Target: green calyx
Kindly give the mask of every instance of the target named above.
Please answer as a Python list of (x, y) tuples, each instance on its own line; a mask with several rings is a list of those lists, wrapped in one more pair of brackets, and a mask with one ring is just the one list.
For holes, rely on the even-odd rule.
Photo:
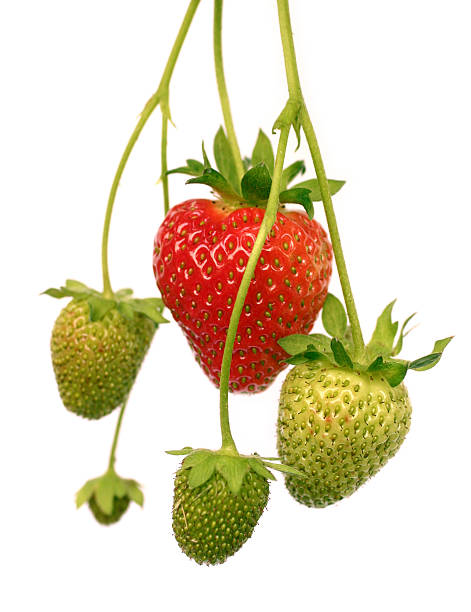
[[(219, 197), (229, 204), (262, 207), (266, 207), (271, 189), (274, 166), (274, 154), (270, 140), (264, 132), (260, 129), (252, 154), (251, 158), (246, 157), (243, 161), (245, 173), (239, 181), (236, 163), (224, 130), (220, 127), (214, 140), (213, 149), (217, 170), (211, 166), (203, 144), (203, 162), (193, 159), (187, 159), (187, 165), (168, 171), (167, 174), (181, 173), (193, 176), (187, 183), (208, 185)], [(279, 197), (279, 204), (293, 203), (302, 205), (311, 219), (314, 214), (313, 201), (321, 201), (321, 193), (317, 179), (309, 179), (288, 187), (291, 182), (299, 175), (305, 173), (305, 166), (303, 161), (297, 161), (284, 168), (282, 176)], [(331, 194), (337, 193), (346, 182), (330, 179), (329, 184)]]
[(347, 323), (347, 317), (343, 304), (333, 294), (328, 294), (322, 312), (322, 323), (329, 336), (316, 333), (308, 335), (296, 334), (282, 338), (278, 343), (291, 357), (286, 360), (290, 364), (296, 365), (321, 359), (346, 369), (381, 373), (392, 387), (399, 385), (409, 370), (423, 371), (432, 368), (439, 362), (444, 350), (453, 337), (449, 337), (435, 342), (432, 352), (426, 356), (410, 361), (396, 358), (402, 349), (404, 337), (412, 330), (406, 331), (408, 324), (414, 315), (409, 316), (398, 331), (400, 323), (392, 321), (392, 311), (395, 301), (391, 302), (383, 311), (377, 320), (376, 326), (370, 341), (360, 355), (355, 351), (350, 328)]
[(164, 307), (163, 301), (159, 298), (150, 298), (140, 299), (132, 297), (133, 291), (130, 289), (123, 289), (113, 293), (113, 298), (107, 298), (101, 293), (93, 289), (78, 281), (67, 279), (65, 285), (58, 288), (50, 288), (42, 293), (58, 299), (65, 297), (70, 297), (78, 299), (85, 299), (89, 305), (90, 317), (90, 321), (100, 321), (111, 309), (115, 308), (126, 318), (132, 320), (136, 313), (143, 315), (151, 320), (157, 325), (169, 322), (162, 315)]
[(181, 469), (189, 469), (188, 484), (191, 490), (204, 484), (217, 472), (225, 479), (232, 494), (237, 496), (240, 492), (245, 477), (250, 470), (267, 480), (277, 480), (268, 468), (301, 477), (305, 476), (296, 469), (286, 465), (273, 463), (258, 455), (240, 455), (236, 452), (224, 450), (214, 451), (206, 449), (194, 449), (190, 447), (185, 447), (180, 450), (166, 451), (172, 455), (187, 455), (182, 463)]
[(112, 516), (115, 505), (115, 499), (119, 499), (127, 498), (142, 507), (144, 501), (144, 497), (139, 484), (135, 481), (130, 479), (124, 479), (117, 475), (113, 468), (109, 468), (106, 473), (100, 477), (87, 481), (83, 487), (76, 493), (76, 507), (80, 508), (84, 503), (92, 501), (105, 516)]

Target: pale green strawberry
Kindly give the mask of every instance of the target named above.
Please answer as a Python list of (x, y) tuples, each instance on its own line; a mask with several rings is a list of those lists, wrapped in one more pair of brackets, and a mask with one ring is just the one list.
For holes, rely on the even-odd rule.
[(325, 329), (332, 337), (320, 334), (287, 336), (279, 344), (292, 356), (288, 361), (295, 365), (284, 381), (280, 396), (277, 432), (279, 454), (283, 463), (305, 474), (305, 479), (288, 474), (285, 485), (296, 500), (308, 506), (324, 507), (350, 495), (379, 470), (397, 451), (402, 444), (410, 427), (411, 407), (406, 388), (402, 382), (408, 370), (426, 370), (436, 365), (451, 338), (437, 341), (431, 354), (413, 361), (400, 360), (396, 357), (401, 350), (409, 317), (401, 328), (397, 340), (398, 323), (392, 323), (391, 314), (394, 302), (388, 305), (379, 318), (370, 343), (360, 351), (355, 349), (344, 309), (339, 300), (329, 295), (325, 304), (322, 318)]
[(309, 477), (304, 479), (287, 475), (286, 486), (295, 499), (309, 506), (323, 507), (348, 496), (373, 475), (395, 454), (403, 442), (410, 426), (411, 408), (406, 388), (401, 384), (393, 388), (381, 374), (347, 370), (324, 360), (318, 360), (295, 366), (287, 376), (281, 389), (278, 423), (278, 452), (284, 463), (297, 468)]

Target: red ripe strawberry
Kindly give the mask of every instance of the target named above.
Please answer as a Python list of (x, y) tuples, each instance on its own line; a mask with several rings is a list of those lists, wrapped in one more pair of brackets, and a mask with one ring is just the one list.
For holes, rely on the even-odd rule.
[[(218, 384), (225, 339), (233, 306), (242, 277), (264, 215), (264, 209), (221, 200), (196, 199), (186, 201), (172, 208), (155, 236), (153, 265), (155, 277), (165, 303), (185, 334), (198, 362), (212, 381)], [(266, 388), (286, 365), (283, 361), (288, 356), (276, 342), (286, 335), (309, 332), (325, 300), (332, 269), (332, 250), (325, 231), (319, 223), (302, 213), (284, 211), (279, 213), (261, 254), (246, 300), (238, 328), (230, 375), (230, 389), (237, 392), (258, 392)]]

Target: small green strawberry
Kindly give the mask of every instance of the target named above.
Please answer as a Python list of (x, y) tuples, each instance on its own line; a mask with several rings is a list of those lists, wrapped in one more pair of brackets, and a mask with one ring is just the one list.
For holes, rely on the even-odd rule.
[(408, 370), (426, 370), (436, 365), (451, 337), (436, 342), (433, 353), (411, 362), (394, 358), (402, 348), (405, 327), (411, 317), (403, 325), (395, 345), (398, 323), (392, 323), (391, 313), (394, 302), (388, 305), (379, 318), (374, 334), (363, 355), (355, 355), (345, 313), (339, 300), (329, 294), (323, 314), (324, 327), (334, 338), (318, 334), (307, 336), (295, 335), (284, 338), (279, 342), (292, 357), (288, 361), (296, 366), (289, 372), (282, 386), (279, 406), (278, 429), (278, 450), (283, 463), (296, 468), (307, 476), (303, 479), (289, 475), (286, 480), (287, 489), (296, 500), (308, 506), (324, 507), (350, 495), (372, 476), (397, 452), (410, 428), (411, 406), (406, 389), (402, 381)]
[(113, 500), (112, 510), (110, 514), (105, 514), (100, 508), (94, 495), (88, 500), (89, 507), (97, 522), (104, 525), (109, 525), (118, 522), (123, 514), (126, 512), (130, 502), (130, 498), (126, 495), (122, 497), (114, 497)]
[(130, 391), (159, 323), (167, 322), (162, 316), (163, 304), (157, 297), (144, 300), (131, 298), (131, 290), (120, 290), (110, 299), (78, 282), (69, 280), (59, 289), (50, 289), (44, 293), (56, 298), (67, 297), (73, 298), (61, 312), (54, 325), (51, 340), (52, 362), (61, 398), (67, 409), (88, 419), (97, 419), (109, 413), (122, 403)]
[(117, 475), (111, 466), (103, 476), (87, 481), (83, 487), (79, 490), (76, 496), (76, 504), (78, 508), (87, 502), (89, 507), (97, 522), (104, 525), (109, 525), (117, 522), (126, 511), (129, 505), (131, 500), (141, 506), (143, 505), (143, 495), (139, 485), (136, 481), (128, 479), (124, 479)]
[(242, 547), (251, 536), (267, 504), (269, 492), (268, 479), (274, 479), (273, 475), (265, 466), (282, 471), (294, 471), (287, 467), (269, 463), (257, 455), (243, 456), (225, 451), (195, 450), (187, 447), (181, 451), (170, 451), (171, 454), (187, 454), (175, 476), (173, 512), (173, 529), (177, 542), (184, 553), (200, 564), (214, 565), (224, 562)]

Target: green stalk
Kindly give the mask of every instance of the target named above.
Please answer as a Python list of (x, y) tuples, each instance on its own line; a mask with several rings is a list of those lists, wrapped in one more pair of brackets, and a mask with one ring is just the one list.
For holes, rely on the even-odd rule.
[(168, 123), (169, 119), (166, 114), (162, 113), (162, 123), (161, 146), (161, 178), (163, 190), (164, 202), (164, 215), (168, 214), (169, 208), (169, 190), (167, 170), (168, 170), (167, 161), (167, 143)]
[(300, 104), (299, 120), (308, 144), (318, 180), (336, 263), (351, 328), (356, 354), (360, 355), (364, 348), (364, 341), (349, 279), (344, 256), (341, 244), (339, 232), (327, 178), (316, 135), (303, 98), (297, 65), (290, 17), (288, 0), (277, 0), (281, 36), (285, 61), (286, 73), (290, 98)]
[(241, 155), (234, 127), (224, 73), (222, 53), (222, 18), (223, 0), (215, 0), (214, 5), (214, 28), (213, 33), (214, 55), (216, 78), (220, 100), (227, 136), (239, 177), (240, 180), (244, 173)]
[(115, 456), (117, 444), (121, 427), (122, 421), (128, 398), (125, 399), (121, 407), (116, 426), (110, 454), (108, 467), (108, 471), (113, 471), (116, 457)]
[(122, 155), (110, 190), (103, 229), (102, 248), (103, 292), (104, 296), (110, 299), (113, 295), (109, 276), (108, 257), (108, 243), (110, 222), (117, 191), (121, 178), (130, 155), (141, 132), (157, 105), (165, 101), (165, 106), (162, 110), (168, 120), (168, 94), (170, 81), (182, 46), (192, 21), (200, 0), (191, 0), (171, 51), (159, 85), (157, 90), (146, 104), (140, 116), (137, 124)]
[(230, 428), (228, 410), (228, 397), (230, 372), (232, 357), (238, 325), (250, 284), (254, 275), (255, 269), (266, 239), (274, 224), (278, 210), (281, 179), (290, 128), (290, 124), (281, 128), (270, 194), (262, 222), (240, 284), (234, 306), (232, 311), (223, 355), (220, 378), (220, 419), (222, 439), (222, 449), (237, 452)]

